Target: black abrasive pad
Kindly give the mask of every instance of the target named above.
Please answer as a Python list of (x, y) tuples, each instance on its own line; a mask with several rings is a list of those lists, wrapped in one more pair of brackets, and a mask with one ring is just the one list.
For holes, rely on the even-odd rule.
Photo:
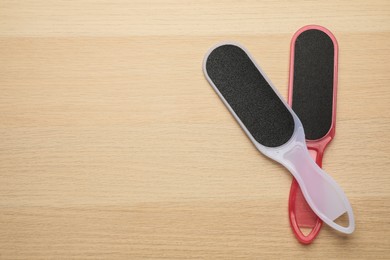
[(297, 38), (295, 42), (294, 61), (294, 71), (292, 105), (293, 109), (300, 119), (304, 127), (305, 135), (307, 140), (316, 140), (325, 136), (331, 128), (332, 120), (334, 76), (334, 45), (332, 40), (327, 34), (322, 31), (314, 29), (310, 29), (301, 33)]
[(264, 146), (271, 147), (277, 147), (286, 143), (292, 137), (294, 130), (294, 120), (291, 114), (279, 97), (246, 53), (246, 52), (236, 45), (227, 44), (218, 47), (210, 53), (206, 61), (206, 73), (227, 102), (256, 141)]

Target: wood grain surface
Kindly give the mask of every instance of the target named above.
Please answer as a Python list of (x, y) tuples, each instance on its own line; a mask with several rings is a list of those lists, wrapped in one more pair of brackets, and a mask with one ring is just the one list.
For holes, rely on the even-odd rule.
[[(385, 0), (327, 1), (216, 1), (74, 0), (34, 0), (14, 1), (0, 0), (0, 259), (106, 259), (110, 258), (141, 259), (196, 259), (343, 258), (389, 258), (390, 246), (390, 2)], [(324, 160), (324, 167), (344, 189), (354, 209), (356, 220), (356, 232), (349, 236), (342, 235), (325, 226), (314, 244), (307, 246), (300, 245), (293, 236), (288, 222), (287, 207), (291, 176), (285, 169), (260, 154), (247, 138), (204, 78), (201, 66), (204, 54), (213, 45), (223, 40), (234, 40), (246, 46), (283, 96), (287, 96), (289, 49), (290, 39), (295, 31), (306, 24), (319, 24), (331, 30), (338, 40), (340, 49), (338, 105), (336, 137), (327, 150)]]

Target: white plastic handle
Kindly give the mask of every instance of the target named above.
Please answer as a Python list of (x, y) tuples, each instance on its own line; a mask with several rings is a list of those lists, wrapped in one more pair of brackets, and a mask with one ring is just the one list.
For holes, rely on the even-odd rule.
[[(345, 194), (335, 181), (316, 164), (311, 157), (305, 145), (296, 142), (292, 148), (283, 155), (284, 159), (282, 163), (293, 175), (297, 181), (307, 202), (315, 213), (327, 224), (331, 227), (343, 233), (351, 234), (355, 228), (354, 217), (352, 208)], [(348, 226), (344, 227), (336, 223), (335, 220), (345, 213), (348, 213)]]

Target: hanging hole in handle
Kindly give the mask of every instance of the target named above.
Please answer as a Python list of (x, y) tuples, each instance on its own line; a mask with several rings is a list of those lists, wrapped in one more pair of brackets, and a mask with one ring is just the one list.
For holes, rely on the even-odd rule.
[(335, 223), (345, 228), (347, 228), (349, 226), (349, 222), (348, 213), (346, 212), (334, 220)]
[(355, 223), (354, 216), (352, 210), (352, 209), (349, 204), (347, 210), (347, 211), (340, 215), (340, 216), (333, 220), (326, 218), (328, 219), (323, 219), (323, 221), (336, 230), (346, 234), (352, 234), (355, 229)]
[(300, 226), (300, 230), (305, 237), (306, 235), (306, 237), (312, 232), (313, 228), (311, 227), (304, 227)]

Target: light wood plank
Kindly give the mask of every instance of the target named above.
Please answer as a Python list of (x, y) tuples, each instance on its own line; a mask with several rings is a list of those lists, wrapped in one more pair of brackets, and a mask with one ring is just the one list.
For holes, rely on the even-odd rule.
[[(390, 242), (390, 176), (387, 172), (390, 155), (390, 5), (388, 1), (105, 1), (2, 1), (0, 8), (0, 258), (9, 259), (76, 258), (142, 258), (193, 259), (260, 258), (388, 258)], [(336, 138), (329, 147), (324, 158), (324, 167), (341, 185), (352, 203), (358, 227), (352, 236), (343, 236), (325, 226), (312, 246), (302, 246), (293, 237), (287, 218), (287, 203), (291, 177), (285, 169), (258, 153), (240, 129), (204, 78), (201, 67), (203, 56), (212, 45), (223, 40), (235, 40), (247, 47), (285, 98), (287, 93), (289, 46), (292, 34), (303, 25), (314, 23), (328, 27), (337, 37), (340, 47), (338, 104)]]

